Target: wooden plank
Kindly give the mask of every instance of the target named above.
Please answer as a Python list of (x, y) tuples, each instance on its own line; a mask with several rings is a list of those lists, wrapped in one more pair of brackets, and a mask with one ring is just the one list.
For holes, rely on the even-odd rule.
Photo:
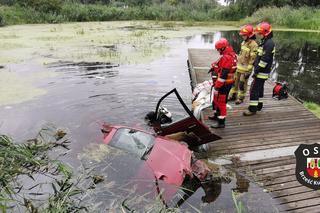
[(297, 202), (298, 201), (311, 199), (320, 196), (320, 192), (318, 191), (309, 191), (305, 192), (302, 192), (298, 194), (293, 195), (285, 197), (282, 197), (280, 200), (279, 198), (280, 202), (279, 205), (283, 205), (289, 203)]
[(313, 205), (315, 206), (310, 206), (298, 209), (292, 210), (294, 211), (290, 211), (288, 212), (301, 213), (319, 213), (319, 210), (320, 206), (318, 205)]
[(263, 175), (268, 174), (284, 170), (289, 169), (295, 169), (296, 164), (295, 166), (295, 164), (292, 164), (288, 165), (283, 165), (279, 167), (271, 168), (259, 169), (254, 171), (255, 175), (256, 174), (258, 175), (265, 174)]
[(280, 156), (282, 157), (270, 158), (258, 160), (254, 160), (241, 162), (241, 161), (236, 163), (238, 164), (234, 165), (236, 167), (240, 167), (240, 168), (244, 166), (253, 165), (257, 165), (266, 163), (275, 162), (283, 160), (295, 159), (295, 157), (293, 156)]
[[(241, 140), (240, 139), (238, 143), (227, 142), (229, 141), (223, 141), (226, 143), (214, 143), (211, 147), (210, 145), (210, 150), (215, 151), (220, 151), (232, 148), (232, 149), (245, 148), (246, 148), (264, 145), (279, 144), (288, 143), (297, 141), (299, 142), (311, 140), (319, 137), (319, 133), (309, 133), (309, 135), (308, 136), (298, 135), (294, 135), (290, 137), (287, 136), (279, 139), (279, 140), (272, 138), (257, 139), (251, 140)], [(221, 145), (224, 144), (224, 146)]]
[(210, 145), (212, 148), (216, 146), (219, 151), (220, 148), (223, 149), (221, 146), (225, 144), (232, 145), (236, 148), (238, 144), (240, 147), (242, 143), (252, 144), (256, 142), (264, 143), (267, 142), (279, 140), (284, 140), (296, 138), (304, 139), (305, 138), (310, 138), (310, 137), (319, 135), (319, 130), (318, 128), (314, 128), (312, 129), (304, 129), (304, 131), (288, 132), (288, 134), (280, 134), (272, 135), (268, 137), (265, 136), (261, 137), (262, 136), (257, 134), (257, 135), (249, 138), (248, 136), (244, 135), (241, 136), (237, 138), (239, 139), (233, 138), (223, 139), (216, 141)]
[(301, 185), (298, 181), (294, 180), (296, 181), (293, 181), (285, 183), (277, 184), (266, 187), (264, 188), (266, 188), (270, 191), (274, 192), (279, 191), (283, 191), (287, 189), (295, 188), (301, 186)]
[(306, 192), (315, 191), (307, 187), (300, 185), (300, 186), (284, 190), (285, 191), (276, 191), (272, 192), (273, 196), (273, 198), (278, 199), (285, 197), (294, 195), (299, 194)]
[(287, 207), (286, 211), (290, 211), (303, 208), (310, 206), (319, 206), (320, 209), (320, 198), (319, 196), (312, 199), (304, 200), (303, 200), (292, 203), (290, 203), (286, 204), (286, 209)]
[(295, 164), (296, 160), (293, 158), (291, 159), (284, 160), (280, 161), (277, 161), (265, 163), (258, 164), (245, 166), (245, 167), (240, 168), (238, 169), (242, 170), (246, 169), (245, 170), (249, 169), (254, 171), (256, 170), (269, 168), (273, 168), (284, 165), (288, 165)]
[(256, 143), (255, 145), (249, 146), (250, 145), (243, 147), (234, 149), (232, 145), (230, 146), (226, 145), (225, 148), (220, 150), (210, 149), (213, 153), (221, 155), (222, 154), (229, 154), (227, 155), (234, 154), (239, 154), (244, 152), (248, 152), (262, 150), (279, 148), (286, 147), (297, 146), (301, 144), (302, 143), (307, 144), (311, 144), (319, 142), (319, 141), (318, 137), (317, 139), (312, 139), (302, 140), (298, 139), (296, 140), (292, 139), (292, 140), (286, 143), (281, 143), (277, 142), (268, 144), (262, 144)]
[(263, 187), (264, 186), (266, 187), (275, 185), (279, 184), (282, 184), (287, 182), (296, 181), (297, 179), (296, 180), (296, 175), (294, 174), (290, 174), (292, 175), (282, 177), (274, 178), (274, 179), (269, 181), (268, 183), (268, 181), (264, 181)]
[(217, 141), (214, 143), (227, 142), (236, 142), (234, 141), (249, 139), (247, 140), (253, 139), (262, 138), (260, 139), (266, 138), (270, 136), (272, 137), (274, 136), (285, 135), (300, 134), (304, 134), (304, 132), (308, 133), (308, 131), (312, 131), (320, 129), (318, 125), (314, 125), (316, 126), (308, 127), (293, 127), (289, 129), (283, 129), (275, 130), (274, 129), (273, 134), (267, 133), (260, 133), (256, 132), (250, 133), (251, 134), (245, 132), (239, 133), (238, 132), (237, 137), (234, 137), (234, 135), (225, 135), (223, 139)]
[(266, 174), (268, 175), (264, 174), (261, 175), (257, 174), (255, 176), (255, 180), (258, 181), (263, 182), (264, 180), (264, 182), (272, 180), (277, 177), (282, 177), (292, 174), (292, 172), (295, 172), (295, 170), (291, 168), (287, 169), (286, 169), (280, 172), (272, 173)]

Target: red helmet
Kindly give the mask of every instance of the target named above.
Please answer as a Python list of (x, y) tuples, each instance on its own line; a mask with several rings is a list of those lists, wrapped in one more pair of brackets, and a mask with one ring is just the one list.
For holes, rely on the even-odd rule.
[(244, 35), (249, 37), (249, 38), (253, 36), (254, 34), (254, 30), (252, 25), (248, 24), (243, 26), (242, 26), (240, 30), (239, 35), (243, 36)]
[(264, 37), (268, 36), (272, 31), (272, 29), (271, 25), (267, 22), (262, 22), (258, 24), (255, 29), (255, 32), (258, 33), (262, 34)]
[(228, 43), (227, 39), (223, 38), (220, 38), (215, 44), (215, 49), (218, 49), (216, 50), (227, 48), (225, 47), (229, 46), (229, 41)]

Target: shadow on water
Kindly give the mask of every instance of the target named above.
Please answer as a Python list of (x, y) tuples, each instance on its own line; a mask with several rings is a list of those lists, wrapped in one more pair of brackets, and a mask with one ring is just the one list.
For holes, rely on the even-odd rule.
[(116, 64), (115, 64), (99, 62), (81, 62), (77, 63), (71, 62), (64, 62), (60, 62), (52, 63), (48, 65), (49, 68), (53, 68), (55, 71), (60, 72), (79, 73), (81, 74), (75, 75), (85, 78), (99, 78), (101, 79), (114, 77), (118, 75), (118, 70), (116, 70), (112, 69), (120, 66)]

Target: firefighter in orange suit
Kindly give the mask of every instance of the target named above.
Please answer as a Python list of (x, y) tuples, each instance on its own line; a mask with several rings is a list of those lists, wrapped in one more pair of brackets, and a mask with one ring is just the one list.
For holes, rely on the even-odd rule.
[(216, 121), (211, 127), (214, 128), (225, 128), (225, 120), (227, 113), (226, 102), (227, 104), (228, 95), (232, 86), (234, 82), (234, 75), (236, 68), (237, 61), (237, 57), (233, 49), (229, 44), (226, 38), (220, 38), (215, 44), (215, 49), (219, 52), (221, 56), (216, 62), (212, 63), (210, 71), (215, 73), (217, 75), (217, 79), (212, 90), (213, 96), (214, 96), (213, 101), (214, 116), (209, 116), (209, 119)]
[(261, 41), (257, 50), (257, 56), (255, 60), (254, 65), (253, 82), (251, 83), (250, 94), (250, 101), (249, 106), (247, 111), (243, 113), (244, 116), (248, 116), (255, 115), (257, 111), (261, 111), (263, 107), (263, 103), (261, 99), (264, 94), (264, 82), (268, 79), (271, 69), (273, 61), (275, 50), (275, 45), (272, 39), (273, 35), (272, 28), (270, 24), (266, 22), (262, 22), (258, 24), (255, 30), (257, 37), (261, 39)]
[(235, 104), (239, 104), (243, 103), (246, 93), (248, 85), (247, 83), (252, 71), (253, 65), (253, 63), (256, 57), (257, 52), (257, 48), (258, 46), (255, 40), (256, 38), (252, 25), (247, 25), (243, 26), (240, 30), (239, 34), (243, 39), (243, 41), (241, 45), (241, 50), (238, 58), (237, 69), (235, 75), (235, 82), (229, 94), (229, 100), (233, 100), (237, 99), (235, 103)]

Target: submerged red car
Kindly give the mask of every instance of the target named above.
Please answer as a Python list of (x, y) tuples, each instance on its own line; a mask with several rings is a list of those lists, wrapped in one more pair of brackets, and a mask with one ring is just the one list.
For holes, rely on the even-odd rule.
[[(192, 113), (183, 101), (176, 89), (173, 89), (162, 97), (158, 103), (155, 112), (159, 112), (160, 105), (169, 99), (168, 103), (173, 103), (173, 100), (178, 100), (179, 102), (174, 104), (173, 108), (179, 106), (182, 110), (175, 110), (183, 113), (173, 116), (172, 123), (161, 123), (159, 113), (154, 113), (154, 118), (152, 123), (155, 133), (149, 133), (143, 130), (122, 126), (115, 126), (104, 124), (102, 130), (104, 137), (104, 143), (128, 152), (134, 155), (144, 161), (144, 167), (152, 170), (154, 177), (158, 180), (162, 180), (169, 184), (173, 184), (180, 187), (186, 177), (194, 178), (200, 181), (205, 181), (210, 171), (206, 164), (202, 161), (195, 158), (191, 150), (196, 150), (196, 148), (204, 144), (220, 139), (220, 137), (214, 134), (204, 125), (194, 117)], [(176, 133), (180, 133), (187, 136), (182, 140), (187, 143), (182, 143), (176, 140), (170, 139), (169, 135)]]
[(150, 133), (141, 130), (123, 126), (112, 126), (105, 124), (102, 129), (104, 136), (104, 143), (128, 152), (135, 155), (140, 159), (144, 161), (146, 165), (142, 166), (152, 170), (156, 179), (161, 180), (169, 184), (173, 184), (180, 187), (187, 175), (190, 179), (195, 177), (201, 181), (205, 180), (209, 172), (209, 170), (205, 163), (194, 158), (191, 150), (189, 150), (187, 145), (161, 136), (156, 136)]

